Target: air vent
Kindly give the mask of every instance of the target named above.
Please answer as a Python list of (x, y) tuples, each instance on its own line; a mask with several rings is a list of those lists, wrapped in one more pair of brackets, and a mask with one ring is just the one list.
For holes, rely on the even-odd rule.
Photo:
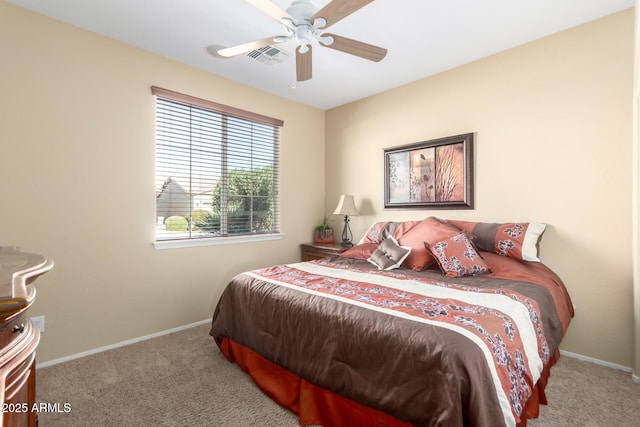
[(256, 50), (250, 51), (247, 56), (256, 60), (263, 63), (268, 66), (273, 66), (286, 60), (290, 55), (290, 54), (276, 47), (272, 46), (267, 46)]

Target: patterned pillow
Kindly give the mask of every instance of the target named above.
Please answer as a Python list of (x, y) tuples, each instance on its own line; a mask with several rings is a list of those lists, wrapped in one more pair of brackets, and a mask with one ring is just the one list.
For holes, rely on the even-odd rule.
[(399, 267), (411, 251), (411, 247), (405, 247), (399, 246), (396, 240), (392, 237), (388, 237), (383, 241), (368, 259), (369, 262), (376, 266), (380, 270), (391, 270)]
[(539, 262), (539, 244), (547, 225), (543, 223), (489, 223), (449, 220), (446, 221), (462, 230), (469, 232), (475, 236), (474, 242), (478, 249), (489, 252), (494, 252), (500, 255), (522, 260)]
[(453, 226), (435, 217), (428, 217), (417, 224), (404, 234), (398, 239), (399, 245), (408, 246), (412, 248), (411, 254), (406, 258), (404, 265), (414, 271), (422, 271), (434, 262), (434, 258), (424, 245), (426, 243), (431, 244), (456, 235), (460, 230)]
[(358, 244), (369, 243), (374, 243), (379, 244), (383, 239), (384, 241), (385, 236), (392, 235), (395, 230), (397, 226), (397, 222), (374, 222), (365, 233), (358, 243)]
[(458, 277), (474, 275), (479, 275), (491, 272), (490, 267), (480, 255), (473, 244), (469, 239), (464, 231), (462, 231), (454, 236), (431, 245), (425, 242), (425, 247), (429, 249), (435, 258), (440, 268), (445, 275), (449, 277)]
[(403, 222), (377, 222), (371, 225), (367, 231), (358, 243), (358, 244), (369, 243), (374, 243), (378, 244), (388, 237), (393, 237), (397, 239), (421, 221), (405, 221)]

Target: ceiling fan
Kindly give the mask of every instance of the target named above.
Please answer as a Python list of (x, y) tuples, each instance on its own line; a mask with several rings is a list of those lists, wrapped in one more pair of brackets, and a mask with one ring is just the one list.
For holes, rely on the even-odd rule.
[(321, 9), (314, 5), (311, 0), (294, 0), (285, 11), (270, 0), (245, 0), (250, 4), (282, 24), (286, 34), (274, 36), (218, 50), (218, 55), (225, 57), (231, 57), (239, 55), (274, 44), (295, 40), (298, 45), (296, 49), (296, 81), (302, 81), (309, 80), (312, 76), (312, 50), (311, 41), (316, 40), (321, 45), (369, 60), (377, 62), (386, 57), (387, 49), (337, 35), (321, 32), (351, 14), (375, 0), (333, 0)]

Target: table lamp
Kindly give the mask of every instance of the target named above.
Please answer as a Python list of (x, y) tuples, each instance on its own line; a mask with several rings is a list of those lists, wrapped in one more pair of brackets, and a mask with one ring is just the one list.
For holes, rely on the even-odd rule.
[(355, 206), (354, 196), (350, 195), (341, 195), (338, 205), (334, 212), (335, 215), (344, 215), (344, 226), (342, 234), (342, 240), (341, 247), (353, 247), (352, 238), (352, 233), (349, 226), (349, 216), (357, 216), (358, 212)]

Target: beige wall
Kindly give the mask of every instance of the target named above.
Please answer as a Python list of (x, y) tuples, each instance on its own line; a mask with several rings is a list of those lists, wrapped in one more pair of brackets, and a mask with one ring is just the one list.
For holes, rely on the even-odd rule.
[[(372, 221), (386, 219), (401, 220), (422, 218), (430, 215), (492, 222), (515, 221), (544, 222), (550, 224), (541, 244), (542, 260), (563, 278), (577, 307), (576, 315), (562, 346), (564, 350), (626, 366), (632, 366), (633, 330), (631, 237), (631, 174), (633, 39), (634, 10), (628, 10), (417, 82), (327, 112), (326, 155), (326, 210), (333, 208), (341, 193), (354, 194), (363, 215), (352, 219), (351, 225), (358, 239)], [(475, 131), (476, 209), (467, 211), (407, 211), (383, 210), (383, 148)]]
[[(38, 350), (38, 361), (43, 362), (209, 318), (224, 284), (240, 270), (299, 260), (299, 243), (310, 239), (313, 228), (321, 218), (324, 206), (324, 112), (275, 97), (97, 35), (26, 11), (0, 1), (0, 219), (0, 245), (20, 245), (24, 251), (43, 253), (55, 260), (55, 268), (36, 282), (38, 297), (29, 315), (46, 315), (46, 329)], [(156, 251), (153, 247), (155, 212), (154, 183), (154, 129), (155, 100), (150, 91), (151, 84), (285, 120), (281, 138), (282, 221), (285, 237), (278, 241)]]
[[(244, 269), (299, 259), (298, 243), (309, 239), (315, 222), (334, 209), (341, 192), (355, 194), (362, 215), (351, 220), (357, 238), (368, 224), (377, 219), (414, 219), (430, 215), (491, 221), (543, 221), (550, 225), (542, 241), (542, 259), (563, 277), (578, 309), (562, 348), (566, 350), (631, 367), (633, 331), (631, 245), (631, 101), (633, 49), (633, 12), (627, 11), (326, 113), (261, 92), (30, 12), (0, 1), (0, 93), (3, 99), (0, 108), (0, 245), (19, 245), (26, 251), (45, 253), (56, 261), (55, 269), (37, 281), (38, 298), (29, 315), (46, 315), (46, 328), (37, 357), (42, 362), (209, 318), (222, 288), (231, 276)], [(282, 212), (284, 239), (271, 242), (157, 251), (152, 248), (154, 213), (154, 101), (149, 89), (152, 84), (282, 119)], [(382, 209), (382, 148), (466, 132), (476, 132), (476, 209), (472, 211), (386, 211)], [(340, 217), (331, 217), (335, 226), (341, 231)]]

